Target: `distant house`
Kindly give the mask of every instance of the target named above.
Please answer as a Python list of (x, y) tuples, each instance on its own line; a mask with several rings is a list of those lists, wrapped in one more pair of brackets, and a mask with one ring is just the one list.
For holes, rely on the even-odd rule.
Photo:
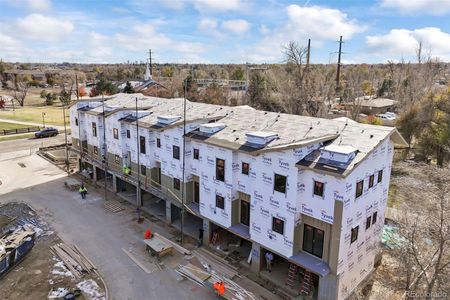
[(29, 76), (34, 80), (41, 82), (46, 81), (46, 76), (44, 72), (37, 70), (8, 70), (4, 72), (4, 73), (6, 77), (6, 80), (10, 80), (12, 81), (14, 80), (16, 76)]
[(376, 98), (372, 96), (365, 96), (356, 98), (354, 102), (341, 103), (345, 108), (347, 110), (351, 110), (355, 108), (355, 107), (359, 107), (360, 113), (368, 115), (374, 115), (384, 113), (390, 111), (395, 111), (398, 101), (390, 99), (384, 98)]
[(120, 91), (123, 92), (126, 86), (127, 82), (131, 82), (130, 83), (134, 90), (134, 92), (139, 92), (147, 95), (152, 94), (157, 94), (157, 90), (160, 89), (165, 89), (167, 88), (154, 80), (151, 75), (149, 66), (147, 63), (146, 72), (143, 78), (144, 79), (134, 79), (121, 81), (117, 83), (116, 84)]

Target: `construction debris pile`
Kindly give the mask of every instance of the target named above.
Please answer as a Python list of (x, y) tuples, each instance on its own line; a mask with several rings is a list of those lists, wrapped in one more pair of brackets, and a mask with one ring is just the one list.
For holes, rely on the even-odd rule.
[(35, 232), (28, 227), (24, 226), (25, 227), (20, 227), (13, 231), (5, 235), (0, 238), (0, 276), (6, 273), (22, 260), (25, 256), (34, 246)]
[(94, 272), (96, 269), (92, 262), (83, 255), (77, 246), (74, 245), (70, 246), (64, 243), (60, 243), (50, 247), (53, 254), (57, 256), (63, 261), (65, 265), (73, 275), (77, 278), (81, 278), (82, 274)]

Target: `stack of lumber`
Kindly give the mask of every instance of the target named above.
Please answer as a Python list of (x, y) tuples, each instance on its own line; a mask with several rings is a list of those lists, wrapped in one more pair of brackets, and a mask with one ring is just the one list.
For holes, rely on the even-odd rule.
[(154, 235), (166, 243), (170, 244), (171, 245), (179, 252), (184, 255), (190, 255), (191, 253), (192, 252), (188, 250), (174, 242), (155, 232)]
[(192, 264), (188, 263), (187, 265), (179, 265), (177, 269), (175, 269), (175, 272), (188, 279), (202, 286), (204, 286), (205, 282), (212, 276), (209, 273), (204, 270), (203, 270)]
[(78, 247), (74, 245), (70, 246), (63, 243), (51, 246), (51, 251), (62, 260), (65, 265), (69, 270), (76, 278), (80, 278), (83, 273), (89, 273), (95, 270), (96, 268), (91, 261), (82, 254)]
[(203, 264), (209, 265), (211, 269), (215, 270), (217, 273), (221, 274), (225, 277), (231, 279), (238, 275), (238, 271), (237, 268), (231, 265), (227, 261), (220, 257), (203, 248), (198, 248), (200, 249), (195, 250), (194, 256), (198, 258)]

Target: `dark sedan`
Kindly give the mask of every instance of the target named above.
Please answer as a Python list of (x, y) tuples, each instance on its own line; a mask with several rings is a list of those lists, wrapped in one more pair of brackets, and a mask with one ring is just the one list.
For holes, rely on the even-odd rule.
[(35, 133), (35, 137), (37, 138), (50, 137), (58, 135), (58, 130), (54, 128), (48, 127), (49, 128), (45, 128)]

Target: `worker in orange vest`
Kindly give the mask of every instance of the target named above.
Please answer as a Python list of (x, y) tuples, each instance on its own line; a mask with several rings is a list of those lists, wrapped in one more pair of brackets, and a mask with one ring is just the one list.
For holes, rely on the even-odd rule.
[(218, 296), (223, 296), (225, 292), (225, 286), (223, 282), (224, 281), (219, 281), (221, 282), (215, 282), (213, 286)]

